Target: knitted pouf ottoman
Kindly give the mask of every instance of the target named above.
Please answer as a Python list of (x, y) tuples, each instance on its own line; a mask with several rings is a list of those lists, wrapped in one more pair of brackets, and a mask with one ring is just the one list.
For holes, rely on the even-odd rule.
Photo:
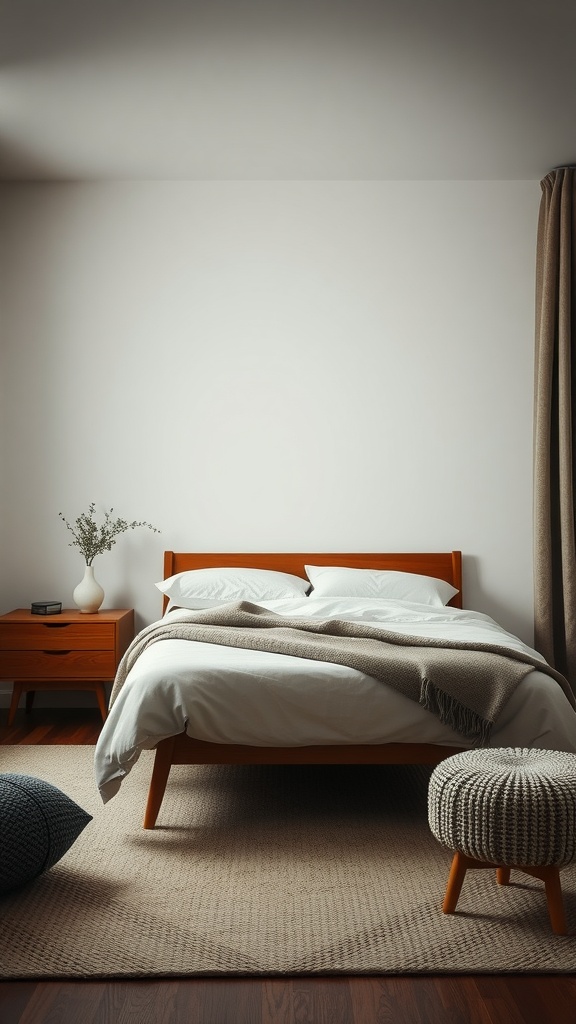
[(566, 923), (558, 869), (576, 859), (576, 755), (548, 750), (515, 748), (472, 749), (449, 757), (434, 768), (429, 785), (428, 808), (429, 825), (436, 838), (445, 846), (455, 851), (443, 906), (444, 914), (455, 911), (467, 868), (495, 868), (497, 881), (502, 885), (509, 882), (511, 868), (517, 869), (544, 881), (549, 915), (553, 931), (558, 934), (566, 934)]

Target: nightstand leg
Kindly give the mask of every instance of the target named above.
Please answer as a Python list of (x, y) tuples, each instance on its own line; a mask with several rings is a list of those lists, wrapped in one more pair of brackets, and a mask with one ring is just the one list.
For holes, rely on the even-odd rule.
[(19, 703), (22, 692), (22, 684), (16, 683), (13, 684), (13, 690), (8, 717), (8, 727), (10, 727), (13, 723)]
[(27, 690), (25, 698), (25, 709), (27, 714), (31, 712), (33, 706), (35, 695), (35, 690)]
[(100, 683), (95, 685), (95, 689), (99, 706), (103, 721), (106, 721), (107, 713), (106, 692), (104, 683)]

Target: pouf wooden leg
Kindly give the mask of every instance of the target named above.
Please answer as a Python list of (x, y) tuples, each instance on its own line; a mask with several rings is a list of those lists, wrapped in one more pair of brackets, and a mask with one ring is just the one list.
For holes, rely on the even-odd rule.
[[(458, 850), (454, 855), (449, 876), (443, 907), (443, 912), (448, 914), (455, 911), (458, 900), (467, 869), (492, 868), (498, 868), (493, 863), (472, 858)], [(499, 868), (498, 870), (507, 870)]]
[(444, 913), (449, 914), (455, 911), (468, 865), (467, 861), (471, 858), (467, 858), (463, 853), (456, 852), (453, 858), (442, 909)]
[(560, 880), (559, 870), (558, 866), (518, 866), (518, 869), (530, 875), (543, 880), (545, 884), (545, 889), (548, 911), (552, 929), (557, 934), (567, 934), (567, 927)]
[[(474, 869), (485, 868), (496, 869), (497, 883), (505, 885), (509, 883), (511, 866), (499, 866), (493, 863), (477, 860), (458, 851), (454, 854), (442, 909), (445, 914), (454, 913), (459, 898), (466, 872), (469, 868)], [(557, 866), (538, 866), (514, 865), (514, 870), (518, 870), (544, 881), (548, 912), (552, 929), (555, 934), (563, 935), (567, 933), (567, 927), (560, 882), (559, 870)]]

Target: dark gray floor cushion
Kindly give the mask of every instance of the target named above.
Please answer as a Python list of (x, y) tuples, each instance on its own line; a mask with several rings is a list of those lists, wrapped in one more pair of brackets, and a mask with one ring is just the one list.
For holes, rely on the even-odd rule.
[(5, 893), (23, 885), (51, 867), (68, 851), (92, 817), (58, 788), (40, 779), (18, 774), (6, 773), (0, 775), (0, 893)]

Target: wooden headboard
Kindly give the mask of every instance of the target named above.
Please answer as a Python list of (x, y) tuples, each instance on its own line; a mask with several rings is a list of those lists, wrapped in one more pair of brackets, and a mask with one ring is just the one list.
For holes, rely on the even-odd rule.
[[(367, 568), (408, 572), (435, 577), (444, 580), (458, 589), (458, 594), (448, 603), (452, 606), (462, 608), (462, 556), (460, 551), (440, 553), (284, 553), (206, 553), (165, 551), (164, 556), (164, 579), (177, 573), (202, 568), (225, 567), (259, 568), (285, 572), (306, 578), (305, 565), (330, 565), (354, 568)], [(164, 610), (168, 604), (164, 599)]]

